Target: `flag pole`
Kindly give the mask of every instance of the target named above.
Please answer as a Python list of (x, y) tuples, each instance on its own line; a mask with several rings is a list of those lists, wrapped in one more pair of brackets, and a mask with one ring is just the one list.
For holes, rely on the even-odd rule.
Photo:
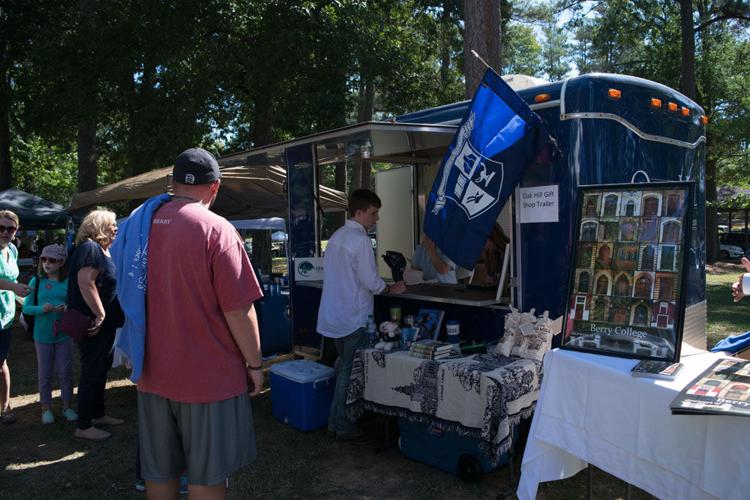
[(471, 49), (471, 53), (483, 64), (485, 65), (487, 69), (489, 69), (499, 77), (502, 76), (488, 64), (474, 49)]

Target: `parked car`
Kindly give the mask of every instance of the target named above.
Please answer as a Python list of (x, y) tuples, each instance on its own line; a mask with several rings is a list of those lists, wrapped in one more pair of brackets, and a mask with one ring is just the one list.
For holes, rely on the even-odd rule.
[(728, 245), (732, 245), (740, 247), (743, 251), (743, 253), (750, 249), (750, 233), (740, 232), (733, 232), (727, 233), (719, 234), (719, 240), (720, 244)]
[(723, 260), (733, 259), (737, 259), (741, 258), (744, 254), (742, 247), (736, 245), (726, 244), (720, 243), (720, 258)]

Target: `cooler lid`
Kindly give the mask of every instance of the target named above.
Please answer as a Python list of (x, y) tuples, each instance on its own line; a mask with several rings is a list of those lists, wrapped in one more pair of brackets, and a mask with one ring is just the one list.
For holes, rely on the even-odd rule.
[(327, 379), (333, 377), (335, 373), (334, 369), (322, 364), (308, 360), (294, 360), (271, 365), (270, 372), (298, 383), (309, 383)]

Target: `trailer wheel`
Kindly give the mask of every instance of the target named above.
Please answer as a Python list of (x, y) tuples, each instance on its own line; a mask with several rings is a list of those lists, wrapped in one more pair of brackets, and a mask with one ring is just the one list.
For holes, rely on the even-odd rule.
[(470, 483), (474, 483), (479, 481), (483, 474), (483, 469), (481, 464), (478, 459), (470, 455), (462, 455), (459, 459), (457, 467), (457, 475), (464, 481)]

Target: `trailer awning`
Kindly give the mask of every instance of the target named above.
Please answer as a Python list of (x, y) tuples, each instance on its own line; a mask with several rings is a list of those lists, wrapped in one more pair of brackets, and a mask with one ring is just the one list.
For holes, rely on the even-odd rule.
[[(284, 188), (286, 179), (283, 157), (286, 148), (307, 144), (315, 145), (318, 164), (323, 165), (354, 160), (412, 164), (425, 163), (443, 155), (455, 134), (456, 125), (383, 122), (367, 122), (311, 135), (217, 158), (222, 172), (222, 187), (212, 210), (227, 218), (254, 218), (278, 216), (286, 217), (288, 209), (287, 195)], [(110, 203), (144, 199), (168, 191), (172, 166), (147, 172), (94, 190), (75, 194), (67, 211), (72, 212)], [(346, 209), (346, 194), (339, 191), (320, 185), (320, 203), (324, 211), (341, 211)]]
[(310, 135), (295, 139), (225, 156), (219, 159), (220, 166), (276, 166), (283, 165), (283, 151), (289, 148), (306, 144), (315, 145), (318, 165), (325, 165), (350, 160), (368, 160), (374, 162), (401, 163), (405, 164), (426, 163), (436, 156), (443, 156), (456, 131), (456, 125), (436, 124), (422, 124), (387, 122), (365, 122), (359, 124)]
[[(288, 210), (288, 203), (285, 188), (286, 177), (284, 169), (276, 166), (266, 167), (242, 167), (222, 167), (222, 185), (212, 211), (228, 218), (239, 218), (286, 217)], [(166, 167), (148, 172), (93, 190), (74, 195), (68, 211), (73, 212), (101, 205), (124, 201), (145, 199), (169, 191), (172, 167)], [(345, 193), (321, 185), (320, 190), (320, 200), (323, 211), (344, 211), (347, 203)]]

